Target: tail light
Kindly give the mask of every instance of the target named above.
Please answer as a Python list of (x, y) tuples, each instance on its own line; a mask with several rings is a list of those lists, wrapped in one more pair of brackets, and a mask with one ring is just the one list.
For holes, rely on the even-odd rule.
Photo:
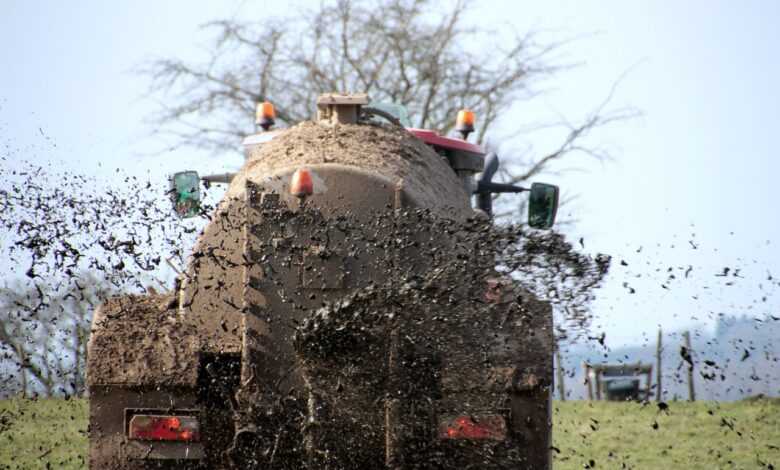
[(507, 432), (507, 426), (504, 417), (500, 415), (485, 415), (479, 416), (466, 415), (444, 420), (440, 425), (439, 430), (439, 438), (444, 439), (494, 440), (501, 441), (506, 440)]
[(172, 441), (195, 442), (200, 441), (199, 428), (199, 423), (196, 417), (192, 416), (180, 416), (146, 415), (141, 414), (132, 416), (130, 420), (128, 434), (130, 439), (158, 441)]

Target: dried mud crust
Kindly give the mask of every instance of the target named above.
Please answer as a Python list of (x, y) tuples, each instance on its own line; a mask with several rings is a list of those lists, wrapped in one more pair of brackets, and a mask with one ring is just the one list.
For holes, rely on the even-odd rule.
[[(398, 213), (374, 241), (383, 249), (372, 254), (372, 268), (366, 272), (384, 271), (389, 277), (383, 282), (376, 282), (308, 312), (297, 328), (293, 343), (309, 395), (310, 411), (306, 433), (318, 468), (347, 470), (369, 468), (385, 459), (387, 451), (410, 468), (453, 468), (455, 461), (448, 455), (455, 451), (437, 440), (438, 420), (446, 416), (506, 408), (507, 383), (488, 379), (498, 371), (531, 368), (549, 384), (553, 334), (548, 324), (549, 310), (525, 301), (525, 294), (508, 279), (494, 301), (486, 298), (489, 282), (497, 276), (492, 258), (473, 249), (479, 241), (486, 241), (489, 225), (475, 221), (469, 225), (431, 218), (422, 213)], [(484, 462), (488, 455), (507, 465), (522, 462), (522, 456), (512, 454), (510, 447), (467, 447), (468, 461), (479, 464), (478, 468), (497, 468)], [(345, 224), (350, 227), (344, 243), (351, 246), (366, 238), (358, 224)], [(333, 239), (322, 233), (317, 238)], [(532, 329), (536, 339), (528, 338)], [(532, 350), (536, 356), (523, 355)]]
[(88, 386), (120, 384), (125, 385), (141, 385), (156, 384), (176, 386), (181, 385), (195, 385), (197, 378), (197, 332), (178, 321), (175, 298), (172, 294), (147, 296), (129, 295), (109, 299), (97, 309), (93, 320), (88, 359)]
[(233, 184), (231, 192), (243, 191), (245, 178), (260, 184), (262, 178), (281, 168), (321, 164), (336, 164), (352, 166), (381, 175), (394, 182), (402, 178), (405, 189), (423, 207), (437, 207), (446, 206), (469, 210), (469, 200), (458, 179), (444, 158), (419, 139), (404, 129), (393, 126), (356, 124), (329, 126), (311, 122), (304, 122), (291, 128), (264, 145), (253, 150), (246, 165), (237, 179), (240, 184)]
[[(397, 457), (411, 468), (502, 468), (523, 463), (523, 456), (513, 449), (513, 443), (485, 444), (443, 443), (435, 438), (438, 420), (449, 415), (500, 409), (506, 405), (508, 384), (498, 382), (492, 387), (488, 375), (499, 367), (510, 368), (517, 365), (531, 368), (548, 384), (550, 380), (551, 332), (547, 326), (548, 310), (533, 307), (511, 294), (506, 302), (488, 303), (483, 301), (484, 283), (458, 283), (458, 268), (438, 270), (436, 280), (429, 277), (398, 286), (393, 284), (358, 292), (335, 304), (326, 306), (305, 321), (296, 335), (296, 347), (316, 415), (310, 417), (309, 438), (316, 448), (317, 468), (354, 469), (370, 468), (385, 458), (388, 434), (394, 435)], [(526, 329), (534, 329), (537, 339), (518, 344), (512, 339), (527, 333)], [(490, 459), (498, 461), (501, 465), (491, 465)], [(394, 421), (388, 428), (388, 418)]]

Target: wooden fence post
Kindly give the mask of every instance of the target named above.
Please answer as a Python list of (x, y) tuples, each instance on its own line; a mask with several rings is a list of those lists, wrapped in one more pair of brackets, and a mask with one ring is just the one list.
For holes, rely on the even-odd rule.
[(593, 394), (593, 388), (590, 377), (590, 366), (587, 362), (583, 362), (582, 366), (584, 371), (585, 377), (585, 381), (587, 386), (587, 390), (588, 400), (592, 401), (594, 399)]
[(564, 381), (564, 372), (561, 354), (560, 353), (560, 349), (556, 342), (556, 348), (555, 355), (556, 353), (557, 371), (557, 384), (561, 401), (566, 401), (566, 393)]
[(689, 400), (694, 403), (695, 399), (694, 377), (693, 370), (693, 352), (691, 346), (690, 331), (683, 332), (683, 337), (685, 342), (685, 346), (691, 362), (688, 366), (688, 378)]
[(663, 329), (659, 328), (658, 333), (657, 343), (656, 360), (656, 401), (660, 403), (663, 399), (662, 376), (662, 353), (663, 349), (662, 342), (662, 330)]
[(595, 398), (600, 401), (602, 399), (601, 392), (601, 370), (597, 368), (593, 371), (595, 378), (595, 385), (594, 383), (595, 391)]

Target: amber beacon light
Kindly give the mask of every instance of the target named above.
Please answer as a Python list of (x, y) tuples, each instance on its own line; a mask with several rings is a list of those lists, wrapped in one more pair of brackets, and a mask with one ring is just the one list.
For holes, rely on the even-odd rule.
[(468, 109), (463, 109), (458, 112), (456, 122), (455, 130), (460, 133), (463, 139), (466, 140), (469, 134), (474, 131), (475, 116), (474, 112)]
[(268, 131), (275, 123), (275, 110), (273, 104), (267, 101), (258, 104), (256, 112), (256, 124), (263, 128), (264, 131)]

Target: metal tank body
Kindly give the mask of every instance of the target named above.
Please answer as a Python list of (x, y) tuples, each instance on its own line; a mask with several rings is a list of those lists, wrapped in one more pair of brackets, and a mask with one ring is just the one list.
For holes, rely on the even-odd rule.
[[(271, 141), (255, 135), (245, 140), (246, 159), (197, 243), (187, 269), (175, 293), (154, 297), (130, 296), (109, 301), (95, 312), (88, 356), (88, 382), (90, 397), (90, 468), (141, 468), (165, 466), (204, 468), (550, 468), (550, 388), (552, 381), (552, 309), (499, 276), (464, 276), (451, 261), (456, 255), (492, 270), (491, 259), (478, 260), (450, 230), (484, 224), (470, 206), (469, 178), (447, 157), (400, 127), (353, 122), (361, 105), (337, 100), (321, 102), (319, 119), (279, 132)], [(131, 423), (157, 416), (177, 416), (198, 421), (197, 440), (130, 439)], [(300, 169), (312, 178), (305, 194), (291, 195), (291, 181)]]

